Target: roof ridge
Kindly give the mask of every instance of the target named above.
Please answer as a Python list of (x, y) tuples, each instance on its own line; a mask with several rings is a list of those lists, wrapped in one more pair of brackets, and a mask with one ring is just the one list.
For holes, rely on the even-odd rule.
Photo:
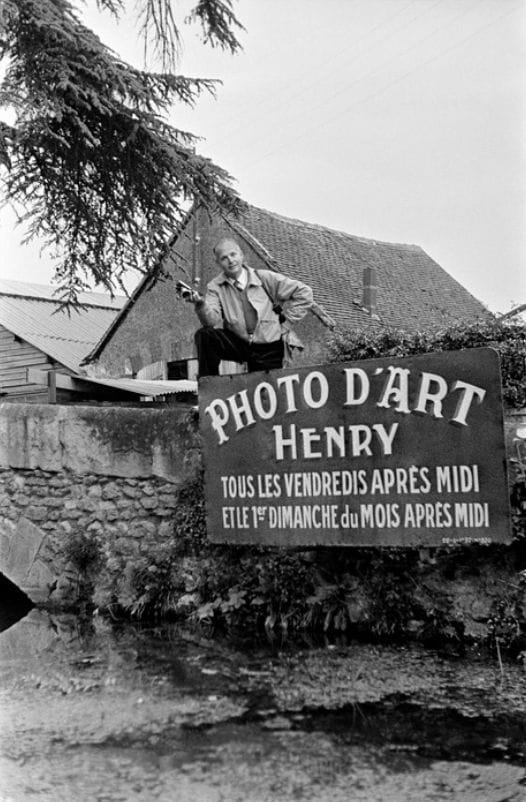
[[(88, 345), (95, 341), (93, 339), (87, 340), (70, 337), (56, 335), (45, 333), (39, 335), (47, 340), (56, 340), (61, 342), (74, 343), (82, 345)], [(23, 338), (25, 336), (22, 332), (19, 336)]]
[[(0, 288), (0, 296), (12, 298), (19, 298), (25, 300), (34, 300), (57, 305), (62, 305), (60, 299), (32, 294), (26, 294), (19, 292), (6, 292)], [(119, 307), (93, 302), (84, 302), (75, 305), (71, 303), (69, 306), (76, 311), (82, 311), (82, 308), (87, 307), (101, 309), (106, 309), (112, 311), (118, 311)], [(120, 298), (126, 298), (126, 296), (114, 296)]]
[[(0, 296), (32, 300), (45, 301), (60, 305), (66, 303), (56, 294), (62, 291), (60, 287), (49, 284), (41, 284), (37, 282), (24, 282), (13, 279), (0, 278)], [(72, 306), (73, 308), (92, 307), (103, 308), (112, 310), (119, 309), (128, 296), (116, 294), (112, 297), (103, 292), (86, 289), (79, 292), (79, 297), (85, 299)]]
[(273, 218), (295, 225), (309, 228), (314, 230), (336, 234), (355, 241), (374, 244), (378, 244), (390, 246), (398, 248), (405, 248), (409, 250), (423, 251), (422, 247), (416, 244), (392, 242), (373, 238), (368, 238), (346, 232), (339, 229), (332, 228), (323, 225), (302, 220), (298, 218), (292, 218), (251, 204), (247, 204), (248, 208), (257, 212), (261, 212)]

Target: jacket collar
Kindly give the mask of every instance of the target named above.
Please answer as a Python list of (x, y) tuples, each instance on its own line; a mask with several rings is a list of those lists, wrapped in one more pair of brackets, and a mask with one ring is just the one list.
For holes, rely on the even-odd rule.
[[(245, 264), (243, 266), (246, 270), (248, 275), (247, 286), (252, 285), (258, 285), (258, 286), (262, 284), (261, 280), (254, 269), (249, 266)], [(221, 273), (218, 278), (219, 284), (231, 284), (231, 280), (223, 273)]]

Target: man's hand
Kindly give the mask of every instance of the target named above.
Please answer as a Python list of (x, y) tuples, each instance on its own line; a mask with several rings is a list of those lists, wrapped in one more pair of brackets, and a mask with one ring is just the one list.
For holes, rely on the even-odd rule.
[(203, 301), (203, 296), (196, 290), (192, 289), (192, 287), (182, 281), (178, 280), (176, 284), (176, 290), (179, 295), (186, 301), (194, 304), (199, 303)]

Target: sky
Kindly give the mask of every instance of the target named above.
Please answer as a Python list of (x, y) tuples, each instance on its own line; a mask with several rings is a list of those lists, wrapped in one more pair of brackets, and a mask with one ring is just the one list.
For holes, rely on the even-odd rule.
[[(233, 8), (246, 29), (240, 36), (244, 51), (233, 56), (201, 43), (199, 27), (183, 25), (183, 48), (178, 69), (182, 74), (221, 79), (215, 98), (203, 97), (194, 109), (175, 106), (168, 121), (201, 137), (198, 150), (226, 169), (235, 179), (234, 186), (247, 202), (274, 212), (367, 238), (418, 245), (493, 312), (508, 312), (514, 305), (526, 303), (526, 0), (236, 0)], [(36, 244), (21, 246), (22, 229), (13, 229), (13, 214), (4, 211), (0, 219), (3, 244), (1, 277), (50, 284), (53, 273), (52, 262)], [(88, 0), (78, 12), (122, 58), (143, 67), (143, 47), (129, 15), (118, 28)], [(189, 3), (176, 3), (177, 16), (182, 20)], [(129, 290), (139, 278), (130, 275)]]

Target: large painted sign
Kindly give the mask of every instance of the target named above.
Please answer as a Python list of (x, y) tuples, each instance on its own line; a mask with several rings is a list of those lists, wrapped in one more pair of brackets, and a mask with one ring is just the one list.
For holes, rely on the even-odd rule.
[(316, 545), (439, 545), (447, 543), (509, 542), (510, 534), (500, 375), (498, 354), (489, 348), (400, 357), (231, 376), (203, 378), (199, 383), (200, 427), (203, 440), (208, 533), (213, 542), (277, 544), (287, 546)]

